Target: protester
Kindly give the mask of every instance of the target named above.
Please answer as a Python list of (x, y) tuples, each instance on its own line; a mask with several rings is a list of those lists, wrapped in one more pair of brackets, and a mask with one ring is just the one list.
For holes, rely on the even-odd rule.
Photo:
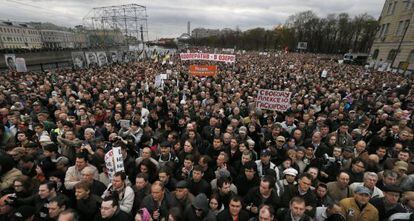
[[(73, 202), (55, 208), (59, 213), (52, 214), (53, 219), (72, 220), (85, 217), (89, 220), (131, 220), (124, 210), (134, 216), (137, 220), (150, 219), (194, 220), (213, 219), (219, 216), (243, 218), (246, 211), (252, 220), (273, 220), (277, 215), (274, 209), (292, 212), (295, 219), (308, 217), (318, 220), (341, 220), (342, 216), (349, 220), (380, 220), (402, 214), (406, 217), (414, 210), (414, 161), (413, 111), (414, 101), (413, 77), (389, 72), (379, 72), (352, 65), (338, 64), (336, 56), (305, 53), (255, 52), (235, 51), (236, 63), (204, 61), (182, 61), (177, 54), (169, 56), (171, 62), (160, 63), (153, 60), (134, 61), (87, 69), (55, 70), (44, 73), (28, 72), (22, 75), (12, 70), (0, 76), (0, 166), (0, 204), (2, 217), (9, 217), (23, 205), (34, 206), (35, 221), (51, 218), (46, 204), (59, 195), (68, 197)], [(276, 111), (258, 106), (259, 88), (292, 94), (287, 100), (286, 110)], [(187, 73), (190, 64), (218, 65), (218, 74), (214, 77), (198, 77)], [(242, 209), (230, 208), (232, 200), (242, 196)], [(392, 186), (399, 186), (402, 198), (400, 203), (397, 199), (397, 192), (388, 190)], [(210, 48), (199, 47), (187, 49), (193, 51), (213, 52)], [(339, 200), (343, 213), (338, 212), (334, 202)], [(158, 83), (159, 74), (167, 73), (167, 78)], [(120, 155), (112, 153), (113, 147), (121, 147)], [(371, 204), (388, 209), (375, 211)], [(324, 69), (329, 74), (325, 77), (320, 77)], [(321, 206), (327, 206), (330, 210), (320, 211)], [(101, 199), (101, 212), (96, 210)], [(304, 216), (301, 200), (305, 201)], [(399, 210), (399, 203), (407, 212)], [(294, 198), (295, 204), (295, 209), (290, 203)]]

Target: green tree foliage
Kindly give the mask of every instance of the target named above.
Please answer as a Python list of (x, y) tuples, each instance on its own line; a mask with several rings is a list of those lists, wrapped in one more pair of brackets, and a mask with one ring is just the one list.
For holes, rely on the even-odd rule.
[(216, 36), (211, 36), (206, 38), (190, 39), (194, 45), (224, 48), (234, 48), (250, 50), (256, 50), (283, 49), (287, 47), (291, 50), (295, 50), (298, 42), (308, 42), (308, 51), (319, 53), (345, 53), (349, 51), (358, 52), (367, 52), (372, 44), (378, 27), (378, 21), (368, 14), (364, 14), (358, 15), (352, 18), (346, 13), (337, 14), (330, 14), (323, 18), (318, 17), (313, 11), (304, 11), (291, 16), (286, 21), (284, 25), (280, 25), (271, 30), (267, 30), (263, 28), (256, 28), (244, 31), (236, 30), (228, 30)]

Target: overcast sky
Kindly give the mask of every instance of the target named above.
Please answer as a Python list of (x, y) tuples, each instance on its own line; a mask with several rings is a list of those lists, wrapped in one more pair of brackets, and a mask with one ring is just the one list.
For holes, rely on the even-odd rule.
[(311, 10), (321, 17), (331, 13), (337, 13), (347, 12), (352, 16), (364, 13), (368, 13), (378, 19), (385, 0), (260, 0), (256, 1), (248, 0), (160, 0), (143, 0), (139, 1), (123, 0), (0, 0), (0, 20), (34, 21), (51, 22), (60, 25), (72, 27), (83, 23), (82, 18), (86, 16), (93, 7), (99, 7), (134, 3), (147, 6), (149, 36), (151, 40), (162, 37), (176, 37), (187, 31), (187, 21), (191, 21), (191, 29), (199, 27), (212, 28), (230, 28), (234, 29), (238, 27), (243, 30), (255, 27), (271, 28), (279, 24), (283, 24), (289, 15), (302, 11)]

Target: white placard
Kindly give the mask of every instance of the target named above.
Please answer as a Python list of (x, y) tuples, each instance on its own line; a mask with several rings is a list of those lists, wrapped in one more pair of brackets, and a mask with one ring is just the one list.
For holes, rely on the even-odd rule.
[(290, 104), (291, 92), (285, 91), (279, 91), (264, 89), (259, 89), (258, 93), (257, 94), (256, 105), (258, 108), (272, 110), (281, 111), (283, 112), (289, 109), (291, 105)]
[(121, 149), (121, 147), (113, 147), (112, 149), (105, 154), (105, 164), (108, 171), (108, 176), (111, 181), (113, 176), (116, 172), (122, 171), (125, 171), (123, 161)]

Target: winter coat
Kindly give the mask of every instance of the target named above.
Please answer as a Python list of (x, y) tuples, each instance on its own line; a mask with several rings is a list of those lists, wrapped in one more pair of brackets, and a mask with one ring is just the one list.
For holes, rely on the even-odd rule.
[(361, 211), (354, 198), (352, 197), (350, 198), (346, 198), (340, 201), (339, 203), (342, 208), (343, 215), (344, 213), (347, 221), (378, 221), (379, 219), (378, 210), (370, 203), (369, 203), (364, 207), (362, 211)]
[(22, 172), (14, 167), (14, 163), (13, 158), (12, 158), (8, 155), (5, 153), (0, 153), (0, 163), (1, 167), (0, 172), (0, 191), (2, 191), (12, 186), (15, 179), (23, 174), (22, 173)]
[[(192, 204), (188, 205), (184, 212), (183, 220), (186, 221), (216, 221), (216, 216), (210, 211), (208, 203), (208, 200), (205, 194), (201, 193), (196, 196), (193, 201)], [(197, 216), (194, 208), (202, 209), (203, 213), (201, 217)]]

